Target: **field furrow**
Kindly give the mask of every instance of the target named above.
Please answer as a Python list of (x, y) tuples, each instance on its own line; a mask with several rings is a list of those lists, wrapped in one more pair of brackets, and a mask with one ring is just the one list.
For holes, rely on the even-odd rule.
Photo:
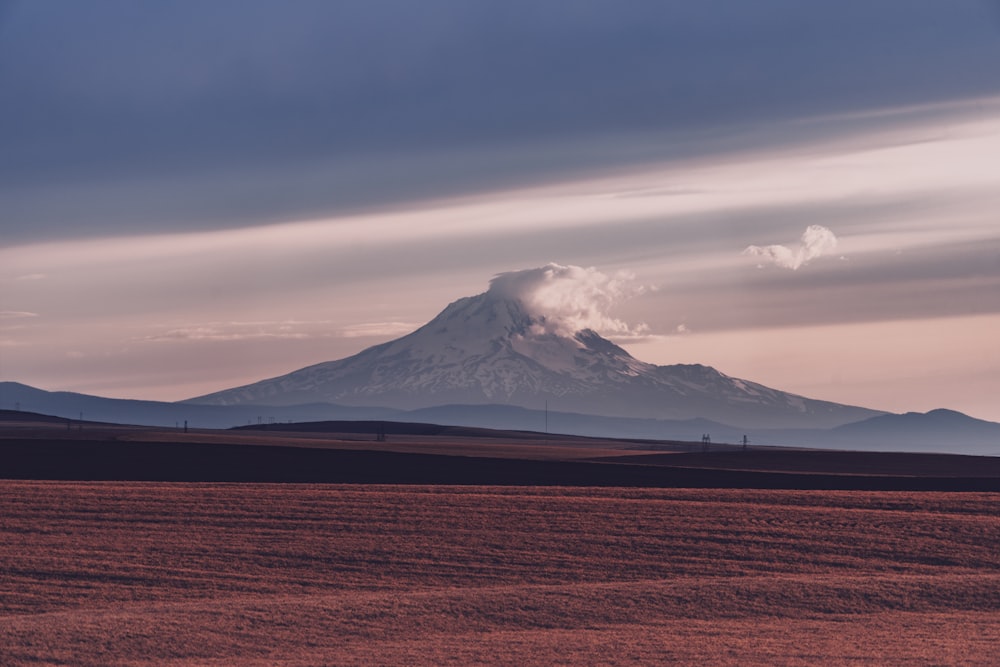
[(622, 664), (670, 660), (722, 664), (852, 664), (989, 664), (1000, 635), (1000, 497), (994, 494), (480, 487), (440, 487), (119, 483), (2, 482), (0, 486), (0, 663), (97, 665), (278, 664)]

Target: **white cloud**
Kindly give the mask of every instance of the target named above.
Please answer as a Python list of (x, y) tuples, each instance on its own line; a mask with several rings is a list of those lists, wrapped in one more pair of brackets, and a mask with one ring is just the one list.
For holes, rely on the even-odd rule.
[(409, 322), (389, 321), (391, 322), (375, 322), (350, 325), (339, 329), (336, 335), (342, 338), (350, 338), (396, 336), (404, 335), (411, 332), (421, 325)]
[(385, 321), (362, 323), (338, 327), (330, 320), (307, 321), (303, 320), (250, 320), (244, 321), (212, 322), (174, 326), (164, 326), (162, 331), (143, 337), (139, 340), (150, 342), (223, 341), (276, 340), (282, 339), (297, 340), (328, 338), (355, 338), (397, 336), (409, 333), (421, 325), (415, 323), (399, 321)]
[(0, 319), (21, 319), (39, 317), (38, 313), (23, 311), (0, 311)]
[(593, 267), (566, 266), (551, 263), (542, 267), (498, 274), (491, 280), (489, 293), (499, 298), (518, 300), (530, 315), (538, 320), (539, 332), (571, 335), (583, 329), (591, 329), (604, 335), (633, 336), (642, 335), (649, 330), (645, 324), (631, 325), (609, 314), (616, 304), (642, 293), (647, 289), (636, 283), (634, 274), (620, 271), (611, 277)]
[(299, 340), (309, 338), (309, 334), (293, 331), (287, 326), (278, 328), (270, 331), (261, 328), (251, 329), (221, 325), (203, 325), (199, 326), (179, 327), (167, 331), (142, 338), (142, 340), (150, 342), (222, 341), (258, 340), (277, 339), (294, 339)]
[(812, 260), (831, 253), (836, 249), (838, 241), (836, 237), (830, 229), (820, 225), (810, 225), (802, 235), (798, 243), (787, 245), (749, 246), (742, 252), (745, 254), (759, 256), (780, 267), (796, 270), (805, 265)]

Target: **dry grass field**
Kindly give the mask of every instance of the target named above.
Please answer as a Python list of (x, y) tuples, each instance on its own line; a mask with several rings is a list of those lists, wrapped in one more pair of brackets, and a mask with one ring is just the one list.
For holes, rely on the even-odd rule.
[(649, 664), (782, 665), (997, 665), (1000, 638), (1000, 494), (956, 493), (504, 487), (215, 484), (1, 481), (0, 497), (0, 665), (578, 665)]

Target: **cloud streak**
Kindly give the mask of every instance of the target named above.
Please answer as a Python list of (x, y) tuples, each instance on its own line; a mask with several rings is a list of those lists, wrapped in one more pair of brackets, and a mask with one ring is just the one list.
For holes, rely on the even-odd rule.
[(295, 330), (298, 322), (215, 322), (203, 324), (177, 327), (141, 338), (143, 342), (166, 343), (195, 342), (219, 342), (284, 339), (293, 340), (301, 340), (312, 337), (307, 333)]
[(421, 323), (393, 321), (386, 322), (373, 322), (350, 325), (342, 328), (338, 330), (336, 335), (341, 338), (353, 338), (399, 336), (409, 333), (421, 326)]
[(772, 264), (786, 269), (797, 270), (814, 259), (830, 254), (836, 250), (839, 241), (831, 230), (821, 225), (810, 225), (802, 235), (798, 243), (787, 245), (778, 244), (765, 246), (750, 245), (742, 252), (748, 255), (761, 257)]
[(406, 334), (419, 327), (420, 323), (397, 321), (368, 322), (339, 326), (332, 320), (303, 321), (299, 320), (250, 321), (211, 322), (176, 326), (139, 338), (142, 342), (165, 343), (250, 341), (326, 339), (340, 338), (345, 339), (372, 337), (393, 337)]

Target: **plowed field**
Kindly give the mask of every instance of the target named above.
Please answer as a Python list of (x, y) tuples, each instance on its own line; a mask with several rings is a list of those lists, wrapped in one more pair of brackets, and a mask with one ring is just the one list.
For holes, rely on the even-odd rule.
[(944, 493), (498, 487), (453, 487), (45, 482), (0, 482), (0, 665), (356, 665), (585, 664), (856, 665), (995, 665), (1000, 651), (1000, 494)]

